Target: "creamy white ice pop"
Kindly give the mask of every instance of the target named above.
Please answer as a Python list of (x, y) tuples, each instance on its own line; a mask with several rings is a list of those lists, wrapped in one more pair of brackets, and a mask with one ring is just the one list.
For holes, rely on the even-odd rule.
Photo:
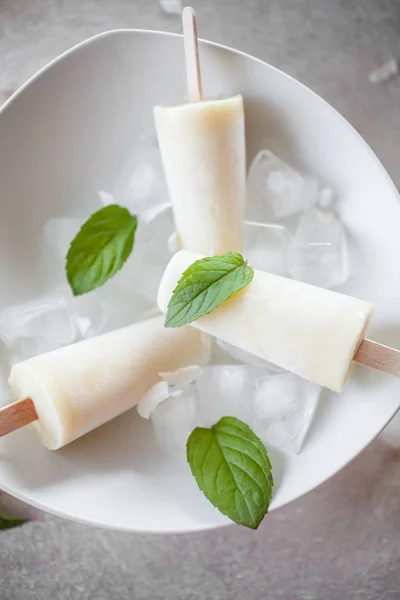
[[(366, 332), (372, 314), (373, 306), (365, 301), (300, 282), (255, 270), (253, 280), (246, 288), (235, 294), (212, 312), (191, 324), (197, 328), (305, 378), (335, 391), (341, 391), (349, 376), (353, 357)], [(161, 281), (158, 294), (159, 309), (165, 312), (173, 291), (182, 274), (190, 264), (202, 257), (195, 253), (183, 250), (174, 255), (167, 267)]]
[(243, 99), (240, 95), (230, 98), (197, 102), (174, 106), (156, 106), (153, 111), (162, 160), (173, 209), (176, 228), (183, 248), (206, 254), (220, 254), (231, 251), (241, 252), (243, 248), (243, 223), (245, 208), (245, 137)]
[(180, 330), (168, 330), (163, 327), (163, 316), (129, 326), (96, 338), (89, 339), (25, 361), (11, 367), (10, 384), (17, 398), (31, 397), (38, 417), (34, 424), (43, 442), (49, 449), (57, 449), (72, 441), (136, 405), (150, 388), (162, 379), (160, 373), (173, 372), (182, 367), (193, 365), (204, 365), (209, 359), (209, 344), (206, 336), (192, 327), (185, 327)]

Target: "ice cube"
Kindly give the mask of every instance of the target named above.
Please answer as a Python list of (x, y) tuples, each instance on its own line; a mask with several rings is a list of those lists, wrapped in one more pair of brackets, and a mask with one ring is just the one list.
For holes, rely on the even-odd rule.
[(168, 241), (174, 229), (171, 207), (169, 203), (152, 208), (144, 212), (137, 229), (133, 251), (119, 272), (112, 278), (99, 288), (82, 297), (90, 304), (106, 314), (107, 318), (106, 330), (111, 330), (158, 314), (156, 300), (159, 283), (165, 268), (170, 258), (170, 252), (168, 248)]
[(117, 175), (110, 191), (99, 190), (99, 197), (104, 206), (114, 202), (126, 206), (133, 214), (140, 215), (144, 211), (168, 200), (168, 194), (157, 141), (153, 136), (139, 136), (135, 144), (128, 153)]
[(195, 382), (199, 406), (198, 426), (211, 427), (224, 416), (232, 416), (242, 420), (248, 424), (251, 417), (251, 402), (255, 378), (262, 376), (266, 372), (262, 368), (245, 365), (216, 365), (205, 367), (202, 376)]
[(18, 362), (74, 342), (78, 339), (79, 334), (76, 324), (71, 316), (67, 299), (63, 297), (50, 295), (19, 305), (12, 306), (1, 311), (0, 316), (0, 337), (7, 348), (11, 363)]
[[(163, 202), (146, 207), (140, 217), (133, 250), (131, 255), (118, 273), (104, 285), (81, 297), (73, 300), (69, 288), (61, 290), (63, 295), (71, 296), (70, 309), (75, 319), (75, 323), (82, 337), (91, 337), (107, 330), (111, 330), (148, 317), (156, 310), (156, 299), (159, 282), (162, 274), (170, 258), (170, 239), (174, 232), (174, 226), (170, 202)], [(64, 277), (65, 258), (70, 243), (78, 232), (84, 220), (72, 218), (53, 218), (46, 223), (44, 229), (45, 240), (58, 262), (58, 273), (60, 282)], [(114, 201), (102, 194), (103, 202)]]
[(315, 413), (321, 391), (321, 387), (297, 376), (288, 373), (260, 378), (256, 380), (252, 403), (253, 412), (251, 425), (254, 431), (266, 445), (270, 445), (290, 453), (299, 453)]
[(170, 254), (168, 242), (174, 231), (174, 224), (170, 204), (165, 204), (162, 210), (156, 211), (140, 222), (137, 231), (133, 252), (119, 273), (115, 278), (117, 285), (123, 288), (133, 295), (140, 293), (147, 297), (152, 304), (148, 308), (155, 306), (158, 288), (161, 277), (170, 259)]
[[(283, 369), (280, 368), (267, 361), (241, 349), (233, 345), (218, 339), (217, 342), (218, 347), (228, 356), (226, 357), (232, 358), (240, 363), (263, 369), (265, 374), (269, 373), (271, 374), (284, 373)], [(219, 362), (221, 362), (223, 357), (219, 354)]]
[(294, 278), (320, 287), (329, 288), (341, 285), (348, 279), (347, 245), (343, 225), (332, 212), (314, 208), (306, 211), (302, 215), (289, 250), (288, 261), (288, 268), (290, 275)]
[(79, 231), (85, 220), (78, 218), (59, 217), (50, 219), (44, 224), (43, 233), (45, 242), (51, 250), (55, 258), (59, 261), (60, 265), (64, 265), (69, 246), (72, 241)]
[(173, 15), (180, 16), (183, 10), (184, 6), (184, 4), (182, 0), (159, 0), (159, 3), (162, 10), (165, 14), (169, 15)]
[(171, 396), (158, 404), (151, 413), (150, 417), (152, 421), (154, 434), (156, 440), (159, 446), (166, 454), (179, 456), (184, 459), (186, 455), (185, 449), (187, 440), (190, 434), (196, 426), (195, 422), (197, 413), (197, 405), (195, 391), (193, 386), (188, 386), (182, 393), (176, 394), (171, 394)]
[(321, 208), (326, 209), (330, 207), (332, 205), (334, 197), (334, 193), (332, 189), (326, 187), (322, 189), (321, 189), (319, 193), (318, 200), (318, 204)]
[(316, 204), (318, 196), (318, 184), (314, 178), (300, 174), (268, 150), (261, 150), (254, 159), (250, 167), (247, 184), (248, 218), (252, 220), (264, 222), (275, 219), (280, 219), (302, 211)]
[(73, 323), (74, 323), (80, 339), (85, 339), (97, 336), (104, 332), (106, 328), (108, 320), (107, 311), (107, 306), (99, 298), (95, 293), (91, 293), (80, 296), (74, 297), (70, 291), (66, 289), (65, 294), (67, 300), (68, 310)]
[(245, 256), (249, 264), (254, 268), (281, 275), (285, 275), (287, 268), (287, 257), (289, 246), (291, 239), (291, 235), (287, 228), (281, 225), (260, 223), (251, 221), (244, 222), (244, 235), (245, 239), (244, 250)]
[(17, 305), (6, 308), (0, 312), (0, 338), (7, 349), (10, 361), (14, 363), (53, 350), (80, 340), (98, 335), (104, 331), (107, 323), (107, 314), (104, 306), (96, 300), (95, 296), (90, 294), (79, 297), (74, 297), (66, 285), (57, 289), (54, 293), (34, 299), (21, 305)]

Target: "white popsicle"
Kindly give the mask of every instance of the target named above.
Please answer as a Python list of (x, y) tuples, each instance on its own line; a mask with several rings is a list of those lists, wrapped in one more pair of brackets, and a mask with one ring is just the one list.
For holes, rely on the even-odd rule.
[(183, 248), (206, 254), (220, 254), (231, 251), (241, 252), (243, 248), (243, 224), (245, 209), (245, 146), (243, 101), (241, 95), (230, 98), (190, 103), (177, 106), (155, 106), (154, 115), (160, 149), (177, 231)]
[[(195, 321), (192, 325), (212, 335), (316, 383), (335, 391), (341, 391), (349, 376), (353, 357), (366, 332), (373, 309), (371, 304), (355, 298), (263, 272), (255, 270), (254, 279), (245, 289), (234, 295), (211, 313)], [(202, 256), (183, 250), (174, 255), (165, 271), (159, 287), (158, 301), (159, 309), (165, 312), (175, 286), (185, 269)]]
[(160, 372), (172, 372), (189, 365), (202, 365), (208, 362), (210, 349), (207, 336), (191, 327), (185, 327), (179, 330), (164, 329), (162, 317), (156, 317), (95, 338), (89, 339), (25, 361), (13, 366), (10, 377), (10, 384), (17, 398), (31, 397), (38, 419), (34, 424), (43, 442), (49, 449), (57, 449), (72, 441), (136, 405), (150, 388), (161, 380)]

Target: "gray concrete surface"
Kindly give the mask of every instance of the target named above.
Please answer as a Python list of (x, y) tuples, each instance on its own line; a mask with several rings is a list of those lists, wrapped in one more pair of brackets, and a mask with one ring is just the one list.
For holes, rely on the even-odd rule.
[[(386, 600), (400, 600), (400, 450), (392, 450), (378, 439), (355, 461), (334, 478), (304, 498), (268, 516), (258, 533), (235, 527), (201, 534), (178, 536), (146, 536), (103, 531), (48, 516), (17, 529), (0, 533), (0, 600), (76, 600), (213, 599)], [(192, 0), (198, 14), (201, 36), (245, 50), (287, 71), (321, 94), (351, 121), (371, 145), (400, 187), (400, 78), (380, 87), (368, 82), (368, 72), (392, 55), (400, 56), (400, 1), (392, 0)], [(156, 0), (0, 0), (0, 101), (49, 60), (78, 41), (111, 28), (132, 27), (180, 31), (179, 19), (163, 15)]]

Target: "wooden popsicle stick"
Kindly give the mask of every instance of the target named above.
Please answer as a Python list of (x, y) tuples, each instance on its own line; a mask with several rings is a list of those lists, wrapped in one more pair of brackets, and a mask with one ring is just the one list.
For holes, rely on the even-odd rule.
[[(395, 376), (400, 377), (400, 351), (364, 338), (354, 356), (353, 361), (377, 370), (382, 371)], [(0, 437), (12, 432), (38, 419), (32, 399), (28, 397), (17, 401), (6, 406), (0, 409)]]
[(364, 338), (354, 356), (353, 361), (367, 366), (374, 369), (388, 373), (395, 376), (400, 377), (400, 351)]
[(8, 405), (0, 409), (0, 437), (12, 432), (38, 419), (37, 413), (36, 413), (32, 399), (28, 397)]
[(197, 102), (203, 100), (202, 90), (201, 75), (198, 44), (197, 25), (195, 12), (193, 8), (188, 6), (183, 9), (182, 16), (182, 20), (184, 40), (185, 59), (186, 69), (188, 102)]

